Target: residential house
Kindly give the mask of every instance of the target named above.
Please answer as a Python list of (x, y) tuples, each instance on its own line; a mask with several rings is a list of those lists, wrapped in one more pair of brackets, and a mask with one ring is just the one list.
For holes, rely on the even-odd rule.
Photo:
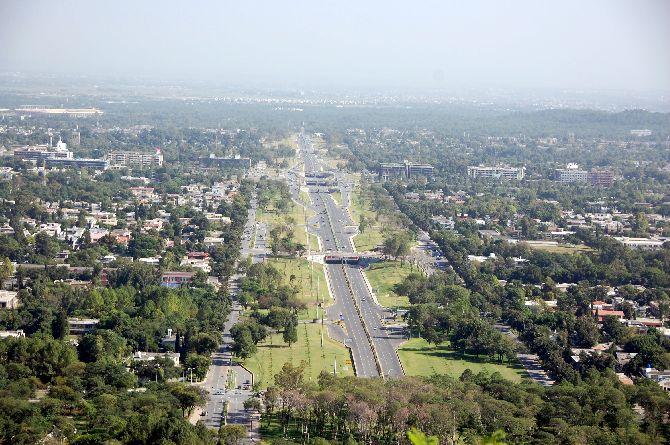
[(178, 287), (182, 285), (189, 284), (197, 273), (193, 272), (169, 271), (165, 271), (161, 276), (161, 285), (167, 287)]
[(97, 327), (99, 323), (99, 319), (87, 318), (80, 318), (74, 317), (68, 319), (69, 330), (71, 334), (76, 335), (80, 335), (93, 332)]
[(18, 293), (14, 291), (0, 290), (0, 309), (15, 309), (21, 306), (20, 301), (18, 297)]

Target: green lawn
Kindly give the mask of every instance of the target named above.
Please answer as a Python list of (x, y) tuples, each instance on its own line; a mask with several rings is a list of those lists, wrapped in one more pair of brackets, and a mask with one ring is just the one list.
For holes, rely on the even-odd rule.
[(303, 206), (293, 204), (292, 209), (291, 216), (296, 223), (295, 230), (295, 234), (298, 241), (309, 247), (310, 250), (317, 250), (319, 249), (317, 237), (309, 234), (309, 245), (307, 242), (306, 217), (308, 219), (313, 217), (315, 213), (312, 209), (305, 207), (310, 204), (310, 200), (309, 195), (302, 190), (299, 195), (300, 201), (305, 205)]
[(377, 296), (378, 301), (382, 306), (389, 307), (409, 307), (410, 303), (408, 297), (404, 296), (398, 296), (393, 290), (394, 285), (398, 284), (408, 275), (413, 271), (410, 265), (406, 263), (401, 266), (400, 261), (389, 261), (391, 260), (371, 264), (365, 271), (365, 273), (371, 285)]
[(520, 364), (503, 365), (490, 361), (486, 358), (466, 355), (463, 356), (451, 350), (445, 345), (434, 346), (427, 343), (424, 339), (415, 338), (406, 342), (397, 350), (407, 376), (429, 376), (435, 374), (446, 374), (458, 378), (467, 368), (476, 373), (483, 371), (491, 373), (498, 372), (505, 378), (518, 383), (528, 375)]
[[(315, 215), (314, 211), (306, 208), (291, 201), (290, 206), (287, 211), (279, 211), (272, 207), (259, 212), (258, 217), (259, 220), (268, 223), (270, 231), (275, 225), (285, 224), (290, 225), (294, 230), (295, 240), (307, 246), (306, 218), (308, 219)], [(309, 235), (309, 247), (313, 250), (318, 250), (318, 242), (315, 236)]]
[[(304, 191), (300, 191), (299, 194), (300, 199), (302, 202), (302, 203), (306, 205), (310, 205), (311, 204), (311, 200), (308, 193)], [(312, 210), (308, 210), (308, 212), (311, 212), (311, 215), (308, 215), (308, 217), (313, 216), (314, 212)]]
[(338, 206), (341, 205), (342, 205), (342, 195), (340, 191), (336, 191), (336, 192), (331, 193), (331, 195), (334, 201)]
[(363, 232), (354, 237), (354, 243), (357, 251), (370, 251), (383, 242), (383, 237), (381, 232), (382, 228), (381, 224), (375, 221), (377, 217), (376, 213), (370, 209), (369, 203), (363, 200), (358, 189), (351, 194), (350, 212), (354, 221), (357, 225), (361, 222), (361, 217), (364, 216), (372, 224)]
[(323, 326), (324, 348), (320, 346), (322, 328), (320, 324), (299, 324), (298, 329), (298, 342), (289, 347), (283, 342), (282, 333), (277, 333), (258, 345), (258, 351), (243, 363), (254, 373), (254, 381), (260, 383), (262, 389), (274, 383), (274, 375), (278, 373), (284, 364), (288, 362), (298, 366), (303, 360), (306, 364), (305, 379), (314, 383), (322, 370), (332, 372), (336, 360), (338, 375), (349, 376), (354, 374), (352, 366), (345, 363), (351, 359), (348, 349), (328, 337), (327, 328)]
[(269, 260), (284, 276), (285, 283), (290, 283), (291, 276), (295, 275), (295, 282), (300, 283), (300, 291), (298, 295), (299, 300), (307, 304), (308, 308), (305, 312), (300, 314), (300, 318), (305, 319), (312, 319), (316, 318), (316, 313), (317, 299), (322, 302), (327, 306), (332, 303), (325, 277), (323, 265), (315, 263), (310, 267), (310, 263), (306, 259), (300, 258), (273, 258)]

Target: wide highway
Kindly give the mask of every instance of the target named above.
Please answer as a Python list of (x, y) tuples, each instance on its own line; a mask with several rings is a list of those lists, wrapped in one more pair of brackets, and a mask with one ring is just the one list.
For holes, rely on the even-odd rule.
[[(361, 377), (388, 376), (402, 376), (403, 372), (395, 350), (402, 338), (402, 331), (386, 326), (381, 322), (390, 314), (373, 300), (359, 264), (326, 264), (331, 290), (335, 303), (327, 309), (329, 319), (334, 320), (341, 318), (344, 322), (346, 333), (345, 343), (351, 348), (356, 374)], [(356, 234), (356, 228), (345, 207), (337, 204), (324, 186), (309, 186), (308, 190), (316, 215), (310, 222), (310, 230), (320, 237), (323, 253), (346, 254), (355, 252), (351, 237)], [(322, 172), (321, 162), (317, 158), (309, 141), (305, 136), (300, 136), (299, 142), (306, 175)], [(353, 185), (338, 177), (344, 201)]]

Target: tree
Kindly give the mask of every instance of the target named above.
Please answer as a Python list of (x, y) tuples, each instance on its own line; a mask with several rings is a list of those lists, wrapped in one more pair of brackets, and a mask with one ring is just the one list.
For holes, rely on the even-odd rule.
[(597, 325), (590, 316), (583, 316), (585, 317), (580, 317), (575, 321), (573, 338), (575, 346), (588, 348), (595, 345), (600, 340), (600, 331)]
[(362, 215), (359, 223), (358, 230), (362, 235), (369, 226), (369, 222), (365, 215)]
[(250, 328), (244, 324), (238, 323), (231, 328), (231, 336), (233, 339), (232, 351), (239, 357), (244, 358), (248, 358), (256, 352), (256, 344), (254, 341)]
[(301, 362), (299, 366), (294, 366), (288, 362), (283, 365), (283, 366), (280, 372), (274, 375), (275, 384), (280, 388), (286, 390), (293, 390), (301, 388), (303, 385), (305, 363)]
[(497, 430), (490, 435), (483, 437), (477, 444), (484, 445), (506, 445), (506, 442), (503, 442), (507, 435), (501, 430)]
[(67, 315), (64, 310), (60, 310), (57, 314), (52, 323), (52, 334), (55, 339), (65, 339), (69, 334), (69, 325)]
[(404, 231), (402, 232), (395, 232), (388, 235), (384, 240), (382, 250), (384, 255), (392, 257), (395, 259), (400, 258), (404, 258), (410, 252), (412, 239), (409, 233)]
[(91, 245), (91, 236), (90, 229), (86, 228), (83, 233), (81, 237), (81, 240), (80, 245), (83, 247), (87, 247)]
[(160, 236), (142, 233), (136, 230), (132, 235), (131, 239), (128, 244), (128, 253), (133, 256), (134, 259), (145, 257), (151, 257), (157, 255), (161, 248), (161, 240)]
[(620, 322), (618, 318), (612, 315), (606, 315), (603, 319), (602, 327), (603, 333), (607, 336), (608, 340), (618, 343), (622, 341), (624, 337), (627, 333), (627, 328)]
[(55, 240), (50, 236), (43, 232), (39, 232), (35, 237), (35, 252), (39, 255), (43, 256), (45, 260), (45, 264), (48, 264), (54, 256), (56, 252), (57, 245)]
[(632, 223), (632, 228), (635, 236), (642, 237), (646, 237), (648, 231), (649, 225), (648, 219), (644, 213), (639, 212), (635, 214), (634, 219)]
[(259, 399), (255, 397), (251, 397), (253, 398), (246, 399), (243, 404), (244, 409), (247, 411), (260, 411), (261, 407), (261, 403)]
[(182, 416), (185, 417), (187, 413), (190, 413), (195, 406), (202, 405), (206, 400), (206, 394), (204, 390), (196, 386), (187, 385), (180, 383), (169, 385), (170, 393), (176, 398), (179, 404), (179, 407), (182, 411)]
[(275, 329), (279, 329), (285, 326), (289, 321), (292, 316), (291, 311), (287, 308), (274, 306), (270, 308), (268, 313), (264, 318), (263, 323), (268, 326)]
[(193, 349), (199, 354), (211, 354), (218, 346), (217, 336), (209, 333), (198, 333), (195, 337), (191, 339), (190, 346)]
[(202, 355), (193, 353), (189, 353), (184, 363), (186, 368), (193, 368), (193, 373), (199, 381), (205, 378), (210, 365), (211, 365), (211, 358), (207, 356)]
[(8, 257), (4, 257), (0, 262), (0, 288), (3, 282), (12, 276), (14, 272), (14, 268), (12, 262)]
[(438, 445), (439, 443), (438, 437), (434, 436), (428, 436), (421, 431), (415, 428), (411, 428), (411, 429), (407, 431), (407, 436), (410, 441), (412, 445)]
[(238, 445), (247, 435), (247, 431), (245, 427), (241, 425), (231, 424), (220, 426), (218, 433), (218, 445)]
[(288, 323), (284, 326), (283, 339), (289, 346), (289, 347), (298, 340), (297, 325), (297, 321), (294, 316), (288, 319)]

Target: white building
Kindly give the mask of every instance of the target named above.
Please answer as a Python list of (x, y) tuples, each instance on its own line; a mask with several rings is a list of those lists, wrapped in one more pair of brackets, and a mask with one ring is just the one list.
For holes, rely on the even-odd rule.
[(568, 183), (581, 182), (586, 183), (588, 180), (588, 172), (582, 169), (580, 169), (578, 164), (572, 163), (568, 163), (565, 169), (556, 169), (556, 180), (561, 183)]
[(23, 330), (14, 330), (16, 331), (8, 330), (2, 330), (4, 331), (0, 331), (0, 339), (9, 338), (18, 338), (25, 337), (25, 334)]
[(180, 263), (181, 266), (188, 266), (197, 269), (201, 270), (206, 273), (211, 272), (211, 266), (209, 260), (198, 259), (192, 258), (183, 258)]
[(177, 368), (180, 364), (180, 353), (172, 352), (151, 352), (137, 351), (132, 355), (130, 359), (135, 362), (148, 362), (163, 358), (170, 359)]
[(469, 166), (467, 169), (467, 175), (474, 179), (479, 178), (490, 178), (512, 180), (522, 180), (525, 175), (525, 167), (495, 166)]
[(18, 296), (18, 292), (4, 290), (0, 290), (0, 309), (16, 309), (21, 305)]
[(662, 248), (665, 241), (664, 239), (641, 238), (621, 237), (613, 237), (618, 241), (628, 247), (633, 249), (648, 250), (658, 250)]
[(141, 167), (162, 166), (164, 161), (163, 155), (160, 149), (156, 149), (155, 153), (149, 153), (130, 151), (115, 151), (111, 152), (106, 156), (111, 165), (120, 166)]

